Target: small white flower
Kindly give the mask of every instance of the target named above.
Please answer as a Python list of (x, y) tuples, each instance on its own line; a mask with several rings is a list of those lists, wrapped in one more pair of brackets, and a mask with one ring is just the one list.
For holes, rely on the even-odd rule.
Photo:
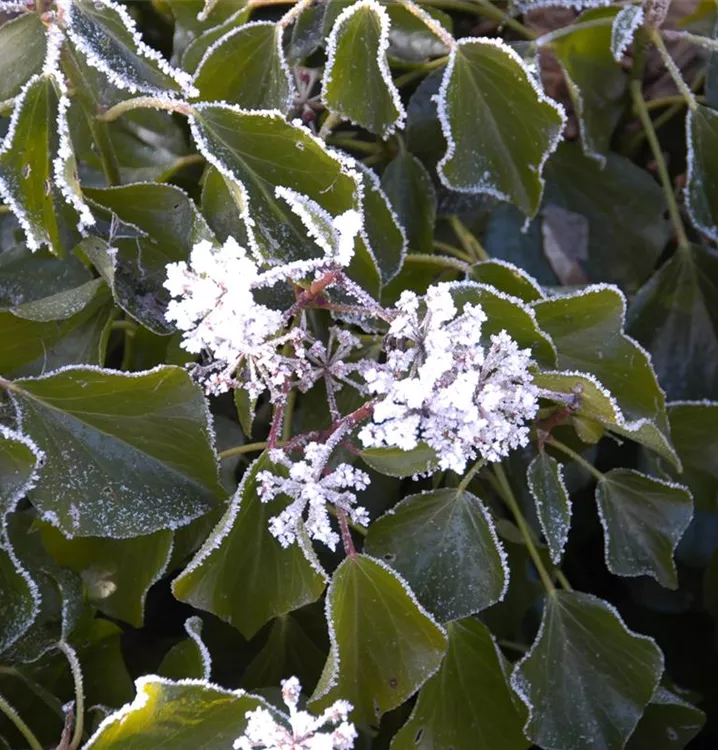
[[(297, 706), (301, 690), (301, 686), (296, 676), (282, 682), (282, 693), (283, 699), (289, 710), (289, 716), (283, 716), (285, 723), (279, 723), (268, 709), (259, 708), (245, 714), (248, 721), (244, 734), (233, 743), (234, 750), (253, 750), (258, 747), (267, 750), (352, 750), (357, 734), (354, 725), (348, 722), (348, 715), (352, 709), (351, 704), (343, 700), (338, 700), (318, 717), (304, 711), (298, 711)], [(336, 727), (329, 731), (320, 731), (328, 725)]]
[(525, 423), (536, 414), (538, 393), (528, 369), (531, 363), (530, 351), (521, 349), (505, 331), (491, 337), (491, 346), (486, 350), (482, 343), (482, 327), (487, 318), (480, 306), (467, 304), (459, 315), (447, 283), (430, 287), (424, 299), (425, 311), (420, 315), (421, 300), (411, 292), (404, 292), (397, 303), (399, 314), (392, 322), (389, 333), (390, 346), (385, 364), (367, 367), (363, 372), (369, 391), (383, 397), (375, 406), (372, 421), (358, 433), (365, 447), (396, 447), (409, 451), (424, 442), (436, 451), (440, 468), (462, 473), (468, 461), (480, 456), (497, 462), (511, 450), (527, 443), (529, 430)]
[(260, 484), (260, 496), (263, 502), (269, 502), (282, 493), (294, 499), (278, 516), (270, 519), (269, 525), (270, 531), (285, 548), (296, 542), (300, 524), (304, 525), (309, 536), (334, 550), (340, 538), (332, 529), (327, 504), (345, 512), (356, 524), (367, 525), (369, 520), (367, 511), (362, 506), (356, 506), (356, 491), (363, 491), (369, 484), (369, 476), (364, 472), (344, 463), (339, 464), (332, 471), (326, 472), (326, 466), (337, 439), (334, 435), (326, 444), (308, 443), (304, 450), (305, 460), (292, 463), (282, 451), (274, 450), (271, 459), (289, 470), (289, 477), (279, 476), (269, 471), (260, 472), (257, 477)]

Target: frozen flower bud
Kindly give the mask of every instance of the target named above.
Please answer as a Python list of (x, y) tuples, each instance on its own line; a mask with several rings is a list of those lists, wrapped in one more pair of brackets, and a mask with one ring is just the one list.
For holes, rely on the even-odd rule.
[(282, 696), (290, 715), (282, 715), (283, 722), (277, 721), (268, 709), (259, 708), (245, 714), (248, 721), (244, 734), (233, 743), (234, 750), (253, 750), (259, 748), (270, 750), (352, 750), (357, 733), (353, 725), (346, 720), (353, 707), (346, 701), (338, 700), (318, 717), (307, 712), (296, 710), (301, 692), (301, 686), (296, 676), (282, 682)]
[(481, 456), (490, 461), (497, 461), (528, 441), (527, 421), (536, 415), (538, 392), (532, 381), (530, 351), (521, 349), (505, 331), (491, 337), (491, 344), (487, 349), (482, 342), (482, 327), (487, 317), (479, 305), (466, 304), (459, 314), (452, 297), (450, 284), (440, 284), (430, 288), (425, 296), (423, 314), (419, 298), (411, 292), (404, 292), (396, 305), (399, 313), (391, 324), (386, 364), (367, 368), (364, 373), (368, 390), (382, 397), (374, 407), (372, 422), (360, 430), (359, 437), (365, 447), (396, 447), (409, 451), (424, 442), (436, 451), (440, 468), (464, 472), (467, 462)]

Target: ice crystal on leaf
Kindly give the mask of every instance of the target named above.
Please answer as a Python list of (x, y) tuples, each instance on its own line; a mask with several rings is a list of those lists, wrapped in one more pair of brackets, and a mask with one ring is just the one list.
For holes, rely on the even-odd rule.
[(423, 301), (412, 292), (404, 291), (397, 304), (399, 313), (390, 326), (387, 363), (366, 366), (364, 374), (369, 390), (381, 397), (374, 409), (372, 422), (360, 430), (359, 437), (365, 447), (396, 447), (409, 451), (424, 442), (436, 451), (440, 468), (463, 472), (468, 461), (479, 456), (497, 462), (511, 450), (528, 443), (529, 431), (525, 423), (536, 414), (538, 389), (533, 385), (529, 367), (531, 360), (529, 351), (520, 349), (514, 340), (504, 331), (492, 336), (488, 348), (482, 342), (482, 327), (487, 318), (480, 305), (466, 304), (460, 313), (452, 297), (450, 284), (439, 284), (429, 288)]
[[(307, 712), (297, 710), (301, 687), (299, 680), (294, 676), (282, 682), (282, 697), (289, 710), (288, 722), (289, 727), (277, 721), (269, 710), (260, 707), (247, 713), (248, 724), (244, 734), (233, 743), (234, 750), (252, 750), (256, 748), (264, 748), (268, 750), (349, 750), (353, 748), (357, 733), (353, 725), (347, 719), (353, 705), (343, 700), (338, 700), (318, 717)], [(336, 728), (321, 731), (329, 725)]]
[[(356, 495), (354, 490), (360, 491), (369, 486), (369, 476), (364, 472), (344, 463), (327, 472), (327, 464), (333, 449), (344, 433), (339, 429), (324, 445), (313, 441), (304, 448), (304, 460), (292, 463), (283, 451), (275, 450), (270, 454), (274, 462), (287, 468), (290, 476), (284, 477), (268, 471), (259, 472), (258, 479), (260, 483), (260, 496), (263, 502), (268, 502), (282, 494), (294, 499), (277, 517), (270, 519), (269, 530), (285, 548), (296, 541), (302, 522), (310, 537), (323, 543), (334, 551), (339, 540), (338, 534), (332, 529), (327, 508), (328, 504), (345, 513), (357, 524), (368, 525), (368, 512), (362, 506), (356, 506)], [(309, 509), (305, 520), (304, 513), (308, 505)]]

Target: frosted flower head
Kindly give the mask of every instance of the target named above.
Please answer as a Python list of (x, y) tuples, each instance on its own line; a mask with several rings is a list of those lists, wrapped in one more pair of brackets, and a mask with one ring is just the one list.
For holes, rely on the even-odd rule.
[(279, 515), (270, 519), (269, 529), (284, 548), (296, 543), (302, 524), (311, 538), (321, 542), (334, 551), (340, 537), (332, 528), (327, 507), (331, 505), (345, 512), (357, 524), (368, 525), (368, 514), (364, 508), (356, 505), (356, 492), (367, 488), (370, 480), (366, 473), (342, 462), (329, 472), (326, 467), (336, 441), (331, 440), (324, 444), (313, 442), (307, 444), (304, 451), (304, 460), (293, 462), (280, 450), (272, 451), (272, 461), (288, 469), (288, 477), (280, 476), (270, 471), (259, 472), (260, 496), (263, 502), (269, 502), (281, 494), (294, 499)]
[(386, 364), (367, 367), (364, 374), (369, 390), (382, 397), (374, 408), (372, 422), (360, 430), (359, 437), (365, 447), (396, 447), (409, 451), (424, 442), (436, 451), (440, 468), (464, 472), (467, 462), (481, 456), (490, 461), (499, 461), (511, 450), (527, 443), (529, 430), (525, 423), (537, 413), (538, 390), (532, 383), (530, 351), (521, 349), (505, 331), (491, 337), (491, 344), (487, 349), (482, 342), (482, 327), (487, 318), (480, 305), (466, 304), (459, 314), (448, 284), (440, 284), (430, 288), (422, 301), (410, 292), (404, 292), (397, 304), (398, 314), (391, 326)]
[(355, 728), (347, 719), (353, 707), (346, 701), (338, 700), (318, 717), (307, 712), (296, 710), (301, 691), (301, 686), (296, 676), (282, 682), (282, 697), (289, 711), (286, 722), (277, 722), (270, 710), (259, 708), (245, 714), (248, 721), (244, 734), (233, 743), (234, 750), (253, 750), (258, 747), (268, 750), (352, 750), (357, 734)]

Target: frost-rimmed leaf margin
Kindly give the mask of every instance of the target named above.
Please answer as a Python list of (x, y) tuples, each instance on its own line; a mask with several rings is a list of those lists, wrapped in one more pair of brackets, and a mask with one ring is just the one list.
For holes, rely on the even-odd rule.
[[(529, 305), (542, 300), (547, 299), (547, 294), (536, 279), (523, 269), (511, 262), (500, 258), (491, 257), (490, 260), (480, 261), (472, 265), (472, 271), (490, 267), (501, 267), (515, 275), (536, 293), (537, 297), (530, 300), (522, 299), (524, 304)], [(480, 281), (477, 283), (485, 283), (506, 294), (511, 294), (500, 289), (496, 285), (489, 282)]]
[[(334, 576), (327, 590), (325, 601), (325, 614), (328, 630), (330, 649), (324, 669), (312, 695), (308, 701), (308, 705), (324, 698), (338, 683), (341, 660), (336, 632), (332, 615), (334, 584)], [(372, 556), (362, 553), (361, 556), (376, 564), (396, 579), (417, 609), (443, 636), (445, 643), (448, 649), (448, 634), (445, 628), (420, 604), (411, 588), (402, 576), (383, 561)], [(424, 682), (437, 673), (444, 659), (441, 659), (433, 670), (428, 673)], [(422, 686), (418, 686), (412, 695)]]
[(45, 462), (45, 454), (34, 442), (29, 436), (0, 424), (0, 439), (20, 444), (27, 448), (35, 456), (35, 462), (28, 476), (7, 499), (3, 507), (0, 507), (0, 548), (8, 557), (20, 577), (25, 581), (32, 600), (32, 607), (30, 615), (20, 626), (14, 637), (10, 637), (0, 643), (0, 653), (4, 652), (19, 640), (33, 623), (39, 614), (42, 600), (41, 592), (37, 584), (18, 558), (9, 539), (7, 524), (7, 516), (14, 511), (20, 501), (37, 483), (40, 471)]
[(447, 151), (437, 164), (436, 170), (441, 183), (450, 190), (473, 194), (487, 194), (500, 200), (510, 202), (512, 198), (491, 185), (477, 186), (473, 189), (457, 187), (446, 178), (443, 168), (455, 155), (456, 144), (451, 134), (451, 126), (446, 108), (446, 98), (450, 81), (456, 62), (457, 48), (467, 44), (475, 44), (492, 46), (504, 52), (523, 71), (527, 83), (533, 88), (539, 104), (545, 104), (553, 109), (561, 121), (554, 137), (550, 140), (539, 162), (536, 172), (540, 187), (540, 195), (534, 210), (538, 210), (545, 182), (542, 176), (543, 168), (550, 155), (555, 152), (563, 138), (563, 131), (567, 122), (567, 115), (563, 106), (545, 94), (540, 84), (515, 50), (499, 38), (481, 37), (467, 37), (455, 42), (450, 51), (449, 59), (445, 67), (438, 93), (432, 98), (437, 107), (437, 113), (443, 134), (447, 143)]
[(541, 8), (566, 8), (576, 10), (580, 10), (586, 8), (598, 8), (610, 6), (613, 0), (512, 0), (511, 6), (517, 10), (523, 12), (528, 12), (534, 9)]
[(387, 58), (387, 54), (390, 44), (389, 34), (390, 30), (390, 18), (388, 12), (375, 0), (359, 0), (344, 9), (336, 18), (330, 33), (326, 40), (327, 61), (325, 65), (321, 93), (321, 101), (327, 108), (345, 118), (358, 127), (366, 127), (363, 124), (355, 121), (339, 110), (330, 106), (326, 99), (326, 86), (331, 80), (331, 73), (336, 61), (338, 38), (342, 25), (347, 22), (357, 13), (366, 9), (375, 14), (378, 19), (380, 27), (377, 61), (379, 71), (397, 113), (396, 119), (379, 134), (383, 140), (387, 140), (398, 129), (403, 129), (407, 114), (400, 97), (399, 92), (393, 81)]
[[(213, 42), (205, 51), (191, 77), (193, 87), (197, 80), (203, 68), (214, 52), (239, 34), (244, 32), (249, 28), (266, 27), (274, 29), (276, 51), (281, 68), (285, 76), (288, 91), (285, 103), (287, 111), (292, 106), (296, 92), (295, 82), (285, 56), (282, 41), (283, 25), (269, 21), (250, 21), (233, 28)], [(201, 93), (196, 89), (196, 97)], [(244, 8), (237, 12), (245, 12)]]
[(697, 105), (687, 109), (685, 124), (685, 131), (687, 155), (687, 171), (684, 204), (691, 221), (696, 228), (714, 242), (718, 243), (718, 226), (714, 223), (706, 223), (699, 218), (696, 208), (693, 192), (696, 187), (700, 190), (703, 181), (698, 176), (698, 171), (696, 167), (696, 152), (694, 140), (694, 125), (697, 112), (714, 119), (718, 129), (718, 113), (706, 106)]
[[(86, 45), (84, 39), (73, 29), (72, 14), (76, 11), (76, 0), (57, 0), (58, 10), (62, 18), (65, 32), (76, 48), (83, 56), (89, 65), (102, 72), (115, 87), (133, 94), (142, 92), (174, 99), (178, 93), (169, 89), (161, 89), (150, 86), (143, 86), (126, 79), (116, 71), (98, 54)], [(125, 7), (111, 0), (92, 0), (92, 1), (117, 14), (122, 24), (130, 35), (136, 47), (135, 51), (139, 56), (157, 64), (161, 73), (171, 79), (179, 86), (181, 93), (187, 96), (197, 95), (191, 83), (191, 75), (170, 65), (160, 53), (146, 44), (137, 30), (135, 21)]]
[(83, 750), (88, 750), (97, 745), (104, 731), (115, 724), (122, 724), (133, 712), (141, 710), (148, 704), (151, 698), (149, 690), (152, 686), (192, 686), (205, 689), (219, 695), (238, 698), (249, 698), (256, 701), (258, 706), (266, 709), (285, 718), (274, 706), (261, 697), (247, 692), (241, 689), (231, 690), (203, 679), (189, 678), (173, 680), (152, 674), (141, 676), (135, 680), (136, 693), (135, 698), (104, 718), (83, 747)]
[[(565, 483), (562, 464), (546, 454), (542, 453), (536, 456), (531, 462), (527, 471), (527, 485), (536, 505), (538, 520), (546, 540), (552, 562), (558, 566), (561, 561), (569, 537), (572, 515), (572, 505), (569, 493)], [(550, 534), (542, 508), (544, 502), (536, 488), (534, 472), (534, 467), (537, 467), (542, 455), (553, 463), (549, 465), (551, 470), (555, 469), (558, 484), (566, 499), (567, 515), (567, 522), (561, 533), (557, 547), (552, 544), (553, 535)]]
[(194, 615), (185, 620), (184, 625), (184, 629), (189, 637), (195, 644), (200, 654), (203, 671), (202, 680), (209, 682), (211, 677), (212, 665), (212, 659), (210, 651), (202, 639), (203, 620), (198, 616)]
[(645, 16), (642, 5), (628, 5), (621, 8), (614, 19), (612, 26), (610, 48), (615, 60), (619, 63), (621, 63), (628, 47), (633, 42), (634, 36), (637, 30), (643, 23)]

